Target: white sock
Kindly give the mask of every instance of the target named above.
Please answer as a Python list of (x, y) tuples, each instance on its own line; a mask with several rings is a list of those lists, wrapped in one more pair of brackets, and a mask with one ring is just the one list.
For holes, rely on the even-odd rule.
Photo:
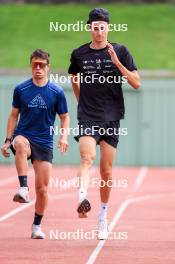
[(107, 210), (108, 204), (106, 203), (101, 203), (100, 211), (99, 215), (99, 219), (103, 220), (104, 219), (107, 217)]
[(78, 193), (78, 199), (80, 204), (84, 199), (86, 199), (87, 195), (87, 190), (84, 188), (79, 188)]

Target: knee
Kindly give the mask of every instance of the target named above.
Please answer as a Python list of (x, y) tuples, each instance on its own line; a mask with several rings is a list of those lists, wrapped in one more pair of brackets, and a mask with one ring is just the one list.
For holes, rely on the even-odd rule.
[(90, 167), (92, 166), (95, 159), (95, 155), (91, 154), (84, 153), (82, 154), (81, 155), (81, 164), (85, 166)]
[(108, 166), (100, 168), (100, 171), (102, 180), (106, 181), (105, 182), (113, 180), (112, 179), (112, 166)]
[(48, 186), (44, 185), (42, 186), (36, 186), (36, 195), (42, 197), (48, 196), (47, 195)]
[(21, 153), (27, 153), (28, 149), (28, 145), (27, 142), (26, 142), (22, 139), (21, 138), (17, 138), (16, 140), (15, 138), (15, 144), (14, 144), (16, 152)]

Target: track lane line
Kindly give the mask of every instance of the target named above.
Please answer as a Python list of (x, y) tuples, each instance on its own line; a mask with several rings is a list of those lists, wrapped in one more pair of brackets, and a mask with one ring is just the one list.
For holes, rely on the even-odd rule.
[[(29, 202), (31, 203), (28, 203), (16, 208), (13, 210), (7, 213), (2, 216), (0, 216), (0, 222), (2, 222), (19, 213), (27, 208), (31, 206), (35, 203), (35, 199), (34, 199)], [(57, 200), (67, 198), (71, 198), (75, 196), (75, 192), (74, 191), (71, 193), (65, 193), (58, 195), (51, 195), (49, 196), (50, 200)], [(91, 171), (91, 178), (96, 172), (96, 168), (93, 168)]]
[[(142, 167), (139, 171), (139, 172), (134, 183), (133, 189), (132, 189), (130, 194), (129, 195), (121, 204), (119, 208), (116, 212), (108, 228), (110, 233), (112, 230), (120, 219), (122, 215), (131, 203), (132, 196), (134, 196), (136, 192), (137, 192), (144, 180), (148, 172), (148, 168), (146, 167)], [(87, 264), (94, 264), (98, 256), (104, 245), (107, 240), (100, 240), (97, 245), (89, 257), (86, 263)]]
[[(16, 208), (13, 210), (0, 217), (0, 222), (2, 222), (21, 212), (22, 211), (31, 206), (35, 203), (35, 199), (34, 199), (29, 202), (31, 203), (28, 203)], [(68, 193), (66, 193), (58, 195), (50, 196), (50, 200), (60, 200), (66, 198), (70, 198), (74, 197), (74, 192), (70, 193), (66, 194)]]

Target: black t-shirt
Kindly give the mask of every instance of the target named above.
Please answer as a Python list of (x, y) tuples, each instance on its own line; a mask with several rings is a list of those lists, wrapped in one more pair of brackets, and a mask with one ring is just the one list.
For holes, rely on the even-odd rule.
[[(80, 97), (78, 105), (78, 120), (113, 121), (123, 119), (125, 110), (124, 103), (121, 80), (123, 78), (121, 73), (113, 63), (109, 54), (107, 47), (98, 50), (90, 48), (90, 42), (74, 50), (71, 55), (71, 63), (68, 70), (69, 74), (75, 75), (79, 72), (80, 82)], [(115, 43), (111, 43), (120, 61), (128, 70), (132, 71), (137, 70), (136, 66), (131, 55), (126, 47)]]

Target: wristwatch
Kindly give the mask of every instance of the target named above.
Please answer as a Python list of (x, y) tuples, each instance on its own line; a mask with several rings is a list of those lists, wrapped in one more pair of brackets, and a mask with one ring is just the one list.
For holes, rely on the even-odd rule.
[(12, 140), (12, 136), (11, 138), (6, 137), (4, 141), (4, 143), (10, 142), (11, 144)]

